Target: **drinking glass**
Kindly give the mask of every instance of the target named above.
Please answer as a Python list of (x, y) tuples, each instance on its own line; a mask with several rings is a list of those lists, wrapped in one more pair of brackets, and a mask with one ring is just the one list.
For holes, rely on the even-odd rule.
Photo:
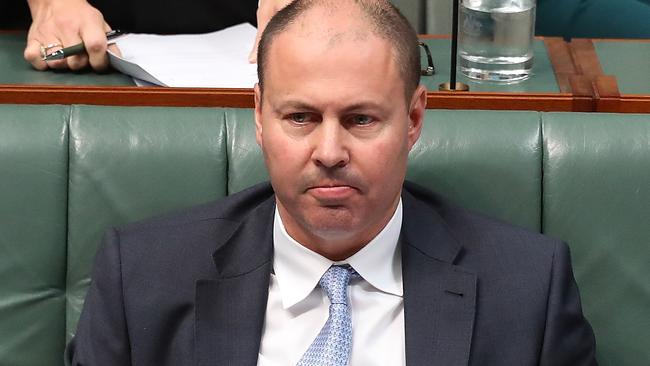
[(507, 82), (513, 82), (527, 79), (531, 74), (533, 63), (533, 44), (535, 21), (536, 0), (460, 0), (459, 29), (459, 68), (462, 73), (469, 77), (474, 79)]

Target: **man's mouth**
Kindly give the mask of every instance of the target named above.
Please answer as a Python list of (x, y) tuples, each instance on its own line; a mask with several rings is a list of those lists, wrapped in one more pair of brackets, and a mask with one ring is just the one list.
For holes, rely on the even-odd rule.
[(307, 190), (313, 197), (322, 202), (330, 204), (338, 202), (345, 200), (349, 198), (357, 192), (357, 189), (354, 187), (346, 184), (340, 183), (326, 183), (324, 184), (319, 184), (311, 187)]

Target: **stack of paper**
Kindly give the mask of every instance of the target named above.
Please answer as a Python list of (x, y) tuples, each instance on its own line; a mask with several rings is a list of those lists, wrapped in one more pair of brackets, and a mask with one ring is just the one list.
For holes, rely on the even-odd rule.
[(257, 81), (256, 65), (248, 63), (248, 56), (256, 36), (256, 28), (249, 24), (240, 24), (217, 32), (194, 35), (174, 35), (128, 34), (114, 40), (121, 52), (121, 57), (109, 51), (110, 64), (118, 70), (133, 77), (137, 84), (144, 85), (143, 81), (158, 85), (176, 87), (252, 88)]

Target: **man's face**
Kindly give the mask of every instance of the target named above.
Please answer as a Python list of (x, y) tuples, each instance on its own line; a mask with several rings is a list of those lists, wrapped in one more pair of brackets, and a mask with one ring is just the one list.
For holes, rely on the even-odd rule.
[(256, 86), (256, 139), (261, 147), (276, 195), (277, 206), (288, 233), (301, 244), (331, 259), (344, 259), (360, 249), (382, 229), (391, 217), (398, 202), (405, 174), (408, 153), (420, 134), (422, 116), (427, 92), (420, 87), (411, 100), (405, 101), (404, 86), (388, 42), (373, 35), (352, 32), (330, 36), (296, 32), (291, 29), (276, 37), (269, 51), (263, 93)]

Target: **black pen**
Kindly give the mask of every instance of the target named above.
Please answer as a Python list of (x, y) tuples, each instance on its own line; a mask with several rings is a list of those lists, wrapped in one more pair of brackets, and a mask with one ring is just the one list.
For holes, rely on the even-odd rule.
[[(83, 42), (78, 44), (60, 49), (55, 51), (50, 54), (43, 57), (43, 61), (47, 61), (60, 60), (73, 55), (77, 55), (86, 52), (85, 46)], [(109, 41), (123, 34), (120, 30), (112, 30), (108, 32), (107, 31), (106, 36), (107, 40)]]

